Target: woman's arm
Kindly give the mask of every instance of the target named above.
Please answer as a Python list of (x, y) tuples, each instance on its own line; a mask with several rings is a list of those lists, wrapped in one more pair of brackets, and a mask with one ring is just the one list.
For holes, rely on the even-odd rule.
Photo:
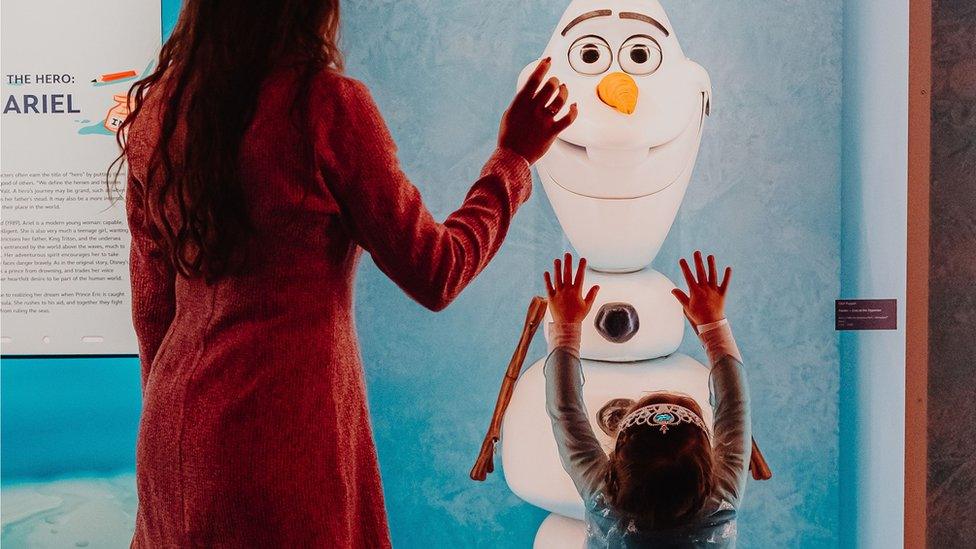
[[(439, 310), (447, 306), (487, 264), (500, 247), (517, 209), (530, 196), (532, 181), (527, 158), (543, 153), (554, 138), (571, 120), (555, 121), (545, 105), (557, 90), (552, 80), (533, 96), (548, 66), (544, 65), (526, 87), (531, 93), (521, 92), (506, 115), (499, 146), (488, 161), (460, 207), (442, 223), (436, 222), (425, 206), (418, 191), (401, 170), (396, 155), (396, 147), (382, 118), (367, 89), (360, 83), (343, 78), (336, 87), (335, 109), (327, 128), (323, 128), (319, 150), (325, 182), (340, 207), (345, 224), (355, 240), (370, 253), (377, 265), (408, 294), (427, 308)], [(566, 98), (561, 90), (552, 101), (559, 107)], [(521, 129), (524, 134), (513, 141), (510, 133)], [(506, 124), (518, 126), (506, 131)]]
[(582, 393), (583, 377), (579, 352), (581, 323), (592, 306), (599, 289), (596, 285), (583, 297), (582, 291), (586, 262), (582, 258), (574, 280), (571, 255), (566, 253), (564, 266), (558, 259), (554, 261), (554, 276), (545, 273), (550, 310), (554, 321), (550, 326), (550, 353), (545, 365), (547, 411), (551, 419), (553, 431), (563, 468), (569, 474), (583, 499), (589, 498), (600, 483), (607, 458), (592, 430)]
[(130, 253), (130, 276), (133, 322), (138, 341), (141, 366), (141, 387), (145, 388), (154, 359), (175, 315), (175, 272), (169, 259), (159, 245), (150, 235), (144, 209), (143, 186), (130, 171), (127, 181), (126, 202), (127, 219), (131, 236)]
[(710, 386), (714, 416), (712, 435), (715, 493), (718, 498), (736, 506), (741, 497), (746, 483), (751, 449), (751, 421), (748, 389), (741, 357), (724, 314), (724, 303), (732, 273), (731, 268), (726, 268), (723, 278), (719, 283), (714, 256), (709, 256), (707, 273), (700, 251), (694, 254), (696, 274), (693, 274), (686, 260), (682, 259), (680, 265), (689, 288), (688, 294), (676, 289), (673, 293), (682, 305), (686, 315), (698, 334), (707, 353), (711, 367)]

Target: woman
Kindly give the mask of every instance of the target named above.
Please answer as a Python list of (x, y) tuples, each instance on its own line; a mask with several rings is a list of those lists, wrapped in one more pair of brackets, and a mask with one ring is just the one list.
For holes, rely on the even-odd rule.
[(137, 478), (140, 501), (133, 547), (388, 547), (390, 543), (353, 319), (353, 276), (361, 249), (408, 294), (432, 311), (445, 308), (484, 267), (499, 248), (517, 208), (532, 190), (529, 167), (575, 117), (575, 105), (563, 119), (554, 119), (568, 93), (554, 78), (541, 85), (549, 63), (543, 61), (502, 118), (499, 145), (460, 207), (442, 224), (435, 222), (398, 166), (393, 142), (364, 85), (341, 75), (341, 57), (336, 45), (339, 14), (338, 0), (188, 0), (171, 39), (163, 46), (157, 70), (133, 88), (134, 111), (125, 124), (124, 155), (128, 162), (127, 208), (132, 237), (131, 260), (133, 315), (140, 346), (144, 406), (137, 450)]

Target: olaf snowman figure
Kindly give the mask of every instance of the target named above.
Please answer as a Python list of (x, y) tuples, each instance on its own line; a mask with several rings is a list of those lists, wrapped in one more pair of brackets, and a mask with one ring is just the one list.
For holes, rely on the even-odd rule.
[[(613, 440), (600, 416), (613, 413), (615, 403), (639, 398), (652, 389), (684, 393), (698, 400), (708, 425), (712, 423), (707, 367), (691, 357), (676, 352), (682, 340), (685, 322), (681, 306), (671, 293), (675, 286), (667, 277), (650, 267), (671, 227), (690, 180), (711, 102), (710, 78), (704, 68), (685, 57), (665, 11), (657, 0), (573, 0), (565, 11), (541, 57), (552, 57), (550, 73), (569, 87), (568, 106), (576, 102), (579, 114), (574, 124), (562, 133), (536, 167), (559, 222), (579, 256), (588, 258), (587, 282), (602, 288), (589, 315), (582, 323), (581, 354), (585, 379), (584, 398), (594, 430), (606, 450), (613, 448)], [(583, 502), (560, 462), (545, 402), (544, 358), (531, 365), (515, 382), (525, 351), (545, 308), (534, 301), (519, 348), (506, 377), (510, 385), (503, 385), (492, 428), (500, 423), (501, 453), (506, 481), (516, 496), (551, 513), (537, 532), (536, 548), (579, 546), (584, 542)], [(472, 475), (476, 479), (491, 471), (491, 453), (485, 449), (499, 437), (490, 431)], [(517, 86), (522, 87), (537, 61), (523, 69)], [(752, 465), (763, 462), (754, 444)]]

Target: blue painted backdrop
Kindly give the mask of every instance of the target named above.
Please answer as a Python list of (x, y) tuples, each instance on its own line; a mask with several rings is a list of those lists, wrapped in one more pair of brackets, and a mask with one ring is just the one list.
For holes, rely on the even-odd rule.
[[(732, 2), (683, 0), (664, 3), (687, 55), (710, 70), (715, 98), (695, 176), (676, 224), (654, 266), (678, 281), (677, 257), (701, 246), (736, 267), (730, 311), (751, 378), (756, 436), (775, 471), (774, 481), (750, 485), (739, 526), (743, 547), (835, 547), (838, 539), (838, 352), (832, 325), (832, 301), (839, 293), (842, 6), (840, 0), (755, 0)], [(367, 260), (358, 281), (357, 318), (367, 372), (370, 400), (394, 544), (399, 547), (528, 547), (545, 513), (516, 499), (497, 472), (482, 484), (467, 479), (530, 296), (539, 292), (540, 273), (567, 245), (538, 184), (532, 199), (521, 211), (499, 256), (449, 309), (435, 316), (410, 301)], [(442, 2), (430, 0), (376, 0), (344, 3), (343, 41), (349, 73), (370, 87), (399, 145), (401, 161), (436, 216), (442, 219), (457, 206), (494, 145), (497, 123), (512, 94), (517, 72), (543, 49), (567, 1)], [(130, 467), (139, 402), (135, 360), (118, 360), (5, 361), (3, 372), (4, 477), (33, 476)], [(163, 0), (165, 31), (175, 22), (179, 0)], [(43, 456), (16, 449), (26, 444), (44, 449)], [(700, 354), (689, 332), (684, 351)], [(542, 356), (541, 339), (529, 356)]]

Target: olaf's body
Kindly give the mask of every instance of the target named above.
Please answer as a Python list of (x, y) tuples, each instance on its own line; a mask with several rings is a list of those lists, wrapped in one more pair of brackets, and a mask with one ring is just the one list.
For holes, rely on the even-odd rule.
[[(584, 397), (595, 433), (602, 436), (594, 415), (609, 399), (636, 398), (651, 390), (680, 391), (697, 398), (710, 424), (707, 368), (690, 357), (675, 353), (681, 342), (685, 320), (680, 306), (670, 293), (675, 284), (650, 267), (672, 225), (691, 177), (711, 99), (709, 77), (703, 68), (685, 57), (665, 12), (657, 0), (575, 0), (568, 6), (542, 56), (552, 58), (551, 74), (569, 87), (568, 104), (577, 103), (580, 115), (536, 165), (551, 204), (574, 249), (589, 262), (588, 282), (601, 285), (601, 293), (584, 323), (581, 350), (585, 380)], [(583, 542), (583, 503), (560, 464), (546, 409), (542, 359), (527, 369), (518, 382), (502, 428), (502, 457), (506, 479), (512, 490), (526, 501), (553, 512), (537, 533), (536, 547), (560, 547)], [(520, 87), (534, 65), (534, 61), (519, 76)], [(612, 449), (612, 440), (604, 436), (605, 449)]]

